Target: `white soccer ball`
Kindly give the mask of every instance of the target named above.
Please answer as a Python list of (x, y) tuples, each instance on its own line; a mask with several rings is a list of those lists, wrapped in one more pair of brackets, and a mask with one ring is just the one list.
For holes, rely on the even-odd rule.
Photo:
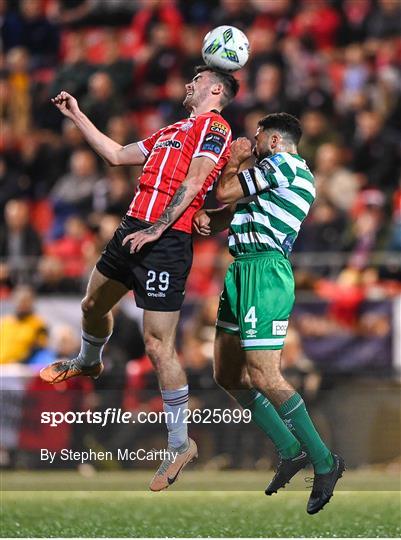
[(210, 66), (227, 72), (236, 71), (245, 65), (249, 56), (249, 42), (245, 34), (237, 28), (232, 26), (219, 26), (212, 30), (205, 36), (202, 47), (202, 55), (206, 64)]

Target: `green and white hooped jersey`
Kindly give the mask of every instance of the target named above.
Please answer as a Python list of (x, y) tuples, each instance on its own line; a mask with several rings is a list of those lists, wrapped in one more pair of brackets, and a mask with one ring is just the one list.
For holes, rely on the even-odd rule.
[(316, 195), (313, 176), (306, 163), (299, 155), (282, 152), (264, 159), (252, 167), (239, 173), (239, 178), (245, 194), (245, 198), (239, 201), (229, 230), (229, 250), (233, 256), (270, 251), (277, 251), (286, 256), (290, 253), (303, 221), (308, 213)]

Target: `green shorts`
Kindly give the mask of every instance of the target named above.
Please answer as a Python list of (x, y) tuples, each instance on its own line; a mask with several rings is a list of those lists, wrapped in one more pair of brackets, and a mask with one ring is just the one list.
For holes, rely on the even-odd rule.
[(294, 291), (294, 280), (291, 266), (288, 260), (278, 252), (269, 252), (261, 254), (238, 256), (228, 269), (226, 274), (223, 291), (221, 295), (216, 325), (222, 331), (233, 334), (239, 334), (242, 348), (248, 350), (268, 349), (275, 350), (282, 349), (287, 332), (288, 320), (292, 310), (295, 298)]

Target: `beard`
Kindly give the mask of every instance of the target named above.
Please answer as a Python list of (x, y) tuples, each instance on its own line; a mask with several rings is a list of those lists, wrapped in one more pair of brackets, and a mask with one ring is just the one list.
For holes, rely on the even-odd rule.
[(256, 158), (257, 162), (261, 162), (264, 159), (271, 156), (272, 154), (272, 153), (269, 149), (265, 149), (265, 150), (260, 152), (258, 151), (256, 145), (253, 149), (253, 153)]
[(182, 103), (186, 110), (190, 111), (193, 105), (192, 100), (193, 102), (193, 94), (190, 96), (188, 95), (184, 98), (183, 103)]
[(203, 90), (199, 89), (196, 90), (192, 95), (188, 95), (184, 98), (183, 105), (188, 111), (190, 111), (197, 107), (208, 97), (209, 89), (205, 88)]

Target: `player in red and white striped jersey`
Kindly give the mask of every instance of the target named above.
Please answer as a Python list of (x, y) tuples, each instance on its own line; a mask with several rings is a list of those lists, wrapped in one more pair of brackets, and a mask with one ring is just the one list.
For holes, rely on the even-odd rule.
[(160, 130), (148, 138), (137, 143), (147, 160), (142, 173), (137, 191), (128, 211), (128, 215), (151, 222), (156, 221), (171, 201), (172, 196), (185, 179), (192, 159), (204, 156), (216, 164), (191, 204), (171, 227), (191, 234), (193, 214), (203, 205), (203, 200), (208, 190), (213, 184), (228, 160), (231, 137), (231, 128), (216, 109), (175, 123)]
[(172, 413), (167, 420), (169, 457), (162, 463), (150, 485), (150, 489), (157, 491), (166, 488), (175, 481), (181, 469), (197, 455), (196, 443), (187, 437), (186, 411), (188, 402), (188, 389), (186, 376), (178, 360), (174, 345), (179, 314), (185, 292), (185, 283), (192, 264), (192, 223), (195, 212), (201, 208), (205, 196), (228, 161), (232, 130), (219, 112), (235, 97), (239, 84), (233, 76), (202, 65), (191, 82), (186, 85), (186, 96), (183, 104), (190, 113), (190, 117), (164, 128), (146, 139), (123, 147), (99, 131), (81, 111), (74, 97), (63, 91), (52, 101), (63, 114), (73, 120), (93, 149), (111, 165), (144, 165), (135, 196), (126, 215), (102, 254), (90, 278), (86, 295), (82, 303), (82, 334), (81, 349), (78, 357), (72, 360), (58, 360), (41, 371), (42, 379), (52, 384), (80, 375), (98, 377), (103, 369), (102, 350), (111, 334), (113, 323), (111, 309), (129, 290), (133, 290), (138, 306), (144, 308), (144, 336), (147, 353), (151, 359), (157, 372), (165, 410)]

